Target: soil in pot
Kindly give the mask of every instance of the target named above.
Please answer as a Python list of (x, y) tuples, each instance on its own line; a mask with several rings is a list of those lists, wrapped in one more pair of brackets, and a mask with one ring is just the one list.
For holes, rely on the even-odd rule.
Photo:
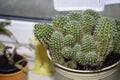
[(109, 66), (115, 63), (120, 60), (120, 54), (116, 53), (112, 53), (108, 55), (103, 64), (101, 67), (102, 68), (108, 67)]
[[(13, 65), (8, 64), (8, 60), (4, 57), (6, 56), (1, 55), (0, 58), (0, 73), (3, 74), (8, 74), (13, 73), (19, 71), (21, 70), (17, 68)], [(24, 59), (23, 58), (22, 56), (16, 54), (14, 57), (14, 64), (20, 60)], [(24, 66), (23, 67), (27, 64), (27, 60), (26, 62), (25, 60), (21, 62), (20, 65)]]

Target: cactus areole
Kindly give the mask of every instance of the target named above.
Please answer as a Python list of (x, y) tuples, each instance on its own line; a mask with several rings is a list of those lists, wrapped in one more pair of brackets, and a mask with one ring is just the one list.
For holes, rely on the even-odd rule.
[[(48, 45), (48, 49), (49, 49), (52, 61), (56, 64), (59, 64), (59, 68), (62, 65), (67, 68), (70, 69), (79, 70), (83, 70), (93, 71), (97, 70), (97, 71), (112, 65), (120, 60), (120, 56), (119, 52), (120, 48), (119, 45), (116, 45), (116, 41), (119, 42), (120, 36), (119, 28), (118, 22), (120, 21), (117, 21), (114, 19), (106, 17), (101, 16), (99, 13), (93, 10), (87, 10), (82, 13), (78, 13), (72, 12), (67, 15), (62, 16), (64, 15), (55, 16), (53, 19), (52, 25), (50, 27), (49, 24), (45, 23), (36, 24), (34, 27), (34, 32), (36, 39)], [(114, 52), (115, 50), (115, 54)]]

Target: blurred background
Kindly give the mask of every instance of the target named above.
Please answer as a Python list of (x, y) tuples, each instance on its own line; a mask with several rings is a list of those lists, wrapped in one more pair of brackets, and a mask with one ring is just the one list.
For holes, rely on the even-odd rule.
[[(35, 18), (48, 19), (52, 19), (54, 15), (55, 16), (57, 14), (66, 14), (67, 12), (68, 11), (64, 12), (66, 11), (59, 12), (54, 9), (53, 0), (0, 0), (0, 15), (3, 15), (1, 16), (6, 15), (13, 16), (26, 17)], [(102, 13), (102, 15), (111, 17), (120, 19), (120, 4), (113, 4), (111, 5), (106, 5), (104, 11), (100, 12)]]

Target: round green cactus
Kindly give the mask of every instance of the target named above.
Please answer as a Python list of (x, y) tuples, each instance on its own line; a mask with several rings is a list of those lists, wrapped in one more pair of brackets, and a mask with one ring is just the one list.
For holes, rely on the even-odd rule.
[(75, 60), (81, 65), (86, 65), (86, 58), (84, 53), (82, 52), (77, 52), (75, 56), (76, 56)]
[(83, 14), (84, 15), (89, 15), (93, 16), (96, 21), (99, 20), (97, 19), (101, 17), (100, 16), (99, 12), (89, 9), (88, 9), (84, 11)]
[(38, 24), (35, 24), (34, 29), (34, 34), (37, 39), (41, 42), (45, 42), (49, 41), (50, 38), (52, 33), (53, 33), (54, 30), (52, 29), (51, 25), (45, 24), (46, 23), (42, 23)]
[(66, 25), (69, 20), (68, 17), (62, 15), (58, 15), (54, 17), (53, 20), (53, 26), (56, 30), (61, 32), (64, 33), (65, 33), (65, 29)]
[(57, 31), (56, 32), (52, 32), (54, 33), (52, 34), (50, 40), (48, 44), (49, 44), (49, 49), (54, 53), (60, 53), (64, 45), (64, 38), (62, 33)]
[(81, 22), (80, 22), (82, 27), (83, 27), (82, 31), (83, 29), (82, 33), (83, 31), (83, 35), (87, 35), (85, 34), (89, 35), (87, 34), (91, 35), (93, 33), (94, 27), (96, 23), (95, 19), (90, 15), (83, 15), (81, 18)]
[(73, 46), (75, 42), (75, 40), (73, 36), (69, 34), (65, 36), (64, 42), (65, 46)]
[(95, 41), (93, 37), (94, 36), (89, 35), (85, 35), (84, 37), (83, 35), (81, 46), (81, 48), (84, 53), (88, 53), (90, 51), (94, 51), (95, 49)]
[(56, 54), (53, 53), (52, 56), (52, 61), (55, 63), (62, 64), (60, 65), (64, 64), (65, 61), (64, 60), (63, 55), (62, 57), (61, 53), (56, 53), (58, 54), (54, 53)]
[(70, 12), (68, 15), (69, 19), (72, 20), (77, 21), (81, 21), (81, 15), (82, 17), (81, 13), (75, 12)]
[(69, 47), (63, 47), (62, 52), (61, 50), (61, 54), (62, 54), (64, 58), (69, 59), (72, 57), (72, 49)]
[(74, 38), (77, 43), (80, 43), (82, 36), (82, 28), (78, 22), (76, 21), (70, 21), (69, 23), (68, 21), (67, 28), (67, 33), (73, 35)]
[(68, 67), (66, 68), (76, 69), (77, 67), (77, 63), (74, 61), (67, 61), (69, 62), (65, 62), (63, 66)]
[(88, 64), (92, 66), (96, 66), (100, 63), (98, 63), (99, 59), (98, 54), (97, 56), (96, 52), (93, 51), (86, 54), (86, 64)]
[(105, 17), (101, 17), (100, 19), (99, 17), (98, 23), (95, 29), (94, 35), (96, 42), (96, 48), (97, 54), (99, 54), (101, 56), (105, 56), (111, 52), (113, 48), (113, 43), (115, 36), (116, 32), (117, 32), (116, 28), (116, 24), (114, 19), (109, 18)]
[(81, 51), (81, 46), (78, 44), (74, 45), (74, 46), (72, 50), (72, 59), (75, 60), (76, 60), (76, 53), (80, 53)]

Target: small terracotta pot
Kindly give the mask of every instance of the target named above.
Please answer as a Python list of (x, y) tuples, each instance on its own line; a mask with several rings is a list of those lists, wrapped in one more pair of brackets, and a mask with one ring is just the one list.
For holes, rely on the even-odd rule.
[[(13, 73), (7, 74), (1, 74), (0, 72), (0, 80), (27, 80), (28, 78), (28, 73), (25, 72), (21, 70)], [(28, 70), (28, 61), (24, 68), (27, 68)], [(28, 60), (23, 56), (26, 61)]]

